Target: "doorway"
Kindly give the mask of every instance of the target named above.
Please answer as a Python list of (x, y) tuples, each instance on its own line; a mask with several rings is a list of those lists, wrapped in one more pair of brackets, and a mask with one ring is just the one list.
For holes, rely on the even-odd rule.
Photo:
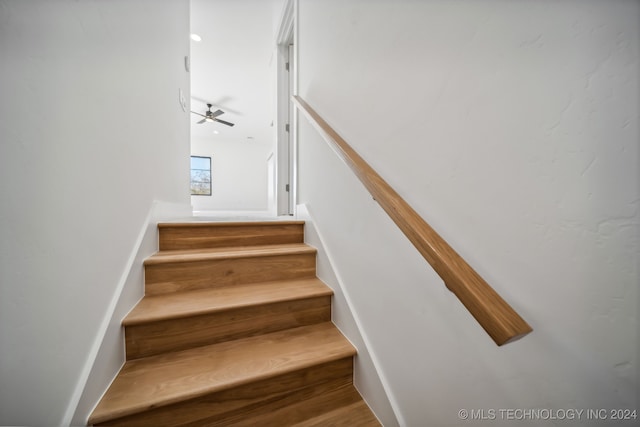
[[(230, 0), (190, 0), (190, 31), (199, 37), (191, 39), (191, 114), (191, 155), (212, 158), (212, 191), (210, 196), (198, 196), (191, 199), (194, 210), (207, 213), (232, 212), (244, 215), (266, 215), (269, 208), (269, 154), (277, 152), (275, 105), (276, 99), (276, 57), (274, 53), (273, 18), (283, 2), (255, 0), (251, 2), (251, 13), (247, 13), (246, 3)], [(277, 157), (273, 163), (278, 167)], [(234, 40), (224, 44), (223, 40)]]
[(296, 149), (295, 145), (296, 119), (296, 112), (291, 100), (291, 96), (297, 93), (295, 34), (295, 0), (287, 0), (282, 13), (277, 39), (278, 62), (277, 67), (278, 121), (277, 139), (277, 184), (276, 188), (277, 208), (277, 215), (294, 215), (296, 204)]

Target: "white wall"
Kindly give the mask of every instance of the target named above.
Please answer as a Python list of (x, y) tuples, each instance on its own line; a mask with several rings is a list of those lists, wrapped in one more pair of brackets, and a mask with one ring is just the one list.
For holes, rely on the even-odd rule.
[[(403, 197), (533, 326), (535, 332), (517, 342), (498, 348), (344, 166), (304, 120), (299, 121), (299, 202), (308, 204), (355, 309), (389, 386), (401, 425), (459, 426), (459, 409), (495, 410), (496, 421), (503, 425), (553, 425), (558, 421), (509, 420), (498, 409), (584, 409), (637, 408), (639, 212), (638, 52), (640, 3), (627, 1), (429, 1), (299, 0), (299, 93), (396, 188)], [(614, 421), (588, 420), (583, 412), (582, 419), (562, 421), (562, 425), (608, 425)], [(486, 425), (487, 421), (467, 421), (465, 425)]]
[(232, 141), (232, 142), (209, 139), (192, 138), (191, 145), (191, 154), (195, 156), (211, 157), (212, 167), (212, 196), (191, 196), (191, 201), (194, 211), (267, 211), (268, 205), (268, 158), (274, 148), (269, 145), (260, 143)]
[(399, 425), (386, 389), (388, 381), (382, 377), (378, 362), (369, 351), (370, 345), (359, 318), (354, 317), (353, 302), (346, 290), (343, 282), (332, 267), (336, 263), (326, 250), (326, 245), (323, 237), (316, 228), (313, 215), (305, 205), (299, 205), (296, 210), (297, 219), (305, 220), (304, 238), (306, 243), (317, 248), (317, 276), (333, 290), (332, 303), (332, 321), (357, 349), (357, 355), (354, 361), (354, 384), (367, 403), (374, 412), (380, 422), (386, 427), (393, 427)]
[(70, 418), (72, 426), (86, 425), (90, 415), (126, 361), (125, 338), (122, 320), (144, 296), (144, 260), (158, 251), (158, 223), (186, 218), (192, 215), (191, 206), (185, 203), (169, 203), (156, 201), (152, 205), (132, 249), (123, 275), (119, 280), (112, 299), (108, 304), (106, 314), (95, 335), (95, 341), (87, 356), (87, 360), (65, 415), (64, 424), (68, 424)]
[(189, 93), (189, 80), (183, 64), (188, 51), (188, 1), (160, 2), (148, 0), (115, 0), (107, 2), (59, 0), (1, 1), (0, 6), (0, 164), (0, 375), (0, 425), (58, 425), (68, 422), (75, 392), (83, 386), (83, 374), (99, 335), (101, 325), (120, 282), (128, 273), (126, 267), (154, 200), (189, 205), (189, 119), (178, 104), (178, 88)]

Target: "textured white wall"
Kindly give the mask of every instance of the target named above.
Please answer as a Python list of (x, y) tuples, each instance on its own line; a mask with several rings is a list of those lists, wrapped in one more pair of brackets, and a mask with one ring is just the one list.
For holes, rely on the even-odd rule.
[[(427, 1), (299, 1), (299, 93), (392, 184), (407, 201), (533, 326), (534, 332), (522, 340), (499, 349), (488, 337), (313, 130), (300, 119), (300, 202), (307, 203), (330, 251), (393, 394), (401, 425), (460, 426), (459, 409), (490, 409), (501, 424), (514, 425), (499, 409), (562, 409), (637, 408), (638, 293), (639, 153), (638, 51), (640, 3), (628, 1)], [(607, 425), (615, 422), (589, 419), (564, 420), (562, 425)], [(553, 425), (552, 421), (522, 421), (517, 425)], [(486, 425), (486, 421), (465, 421), (464, 425)]]
[(377, 362), (369, 351), (370, 346), (364, 331), (360, 326), (360, 319), (354, 317), (353, 304), (342, 281), (333, 268), (335, 260), (331, 259), (322, 236), (315, 227), (313, 213), (309, 211), (307, 205), (298, 205), (296, 212), (296, 218), (305, 221), (304, 238), (306, 243), (317, 248), (317, 276), (333, 290), (332, 303), (332, 321), (357, 349), (357, 356), (354, 362), (354, 384), (367, 403), (373, 410), (380, 422), (386, 427), (399, 426), (388, 394), (385, 389), (388, 384), (385, 378), (381, 377), (382, 372), (378, 368)]
[(178, 88), (189, 93), (189, 79), (182, 59), (188, 54), (189, 8), (187, 0), (157, 2), (150, 0), (77, 1), (67, 0), (0, 1), (0, 11), (0, 254), (0, 425), (59, 425), (72, 409), (73, 395), (82, 384), (82, 376), (103, 321), (121, 278), (127, 275), (126, 267), (154, 200), (189, 205), (189, 117), (178, 104)]
[(268, 173), (267, 160), (273, 149), (270, 145), (250, 142), (226, 141), (192, 138), (191, 147), (191, 154), (195, 156), (212, 157), (212, 196), (191, 196), (191, 201), (194, 211), (266, 211), (268, 207)]

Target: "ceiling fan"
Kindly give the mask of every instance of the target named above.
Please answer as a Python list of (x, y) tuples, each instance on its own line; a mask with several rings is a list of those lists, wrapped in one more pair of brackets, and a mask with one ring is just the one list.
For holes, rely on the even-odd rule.
[(225, 112), (219, 109), (214, 112), (211, 111), (212, 104), (207, 104), (209, 110), (202, 114), (194, 111), (190, 111), (195, 114), (204, 117), (196, 124), (201, 124), (207, 122), (218, 122), (224, 124), (228, 126), (233, 126), (235, 124), (216, 118), (221, 115)]

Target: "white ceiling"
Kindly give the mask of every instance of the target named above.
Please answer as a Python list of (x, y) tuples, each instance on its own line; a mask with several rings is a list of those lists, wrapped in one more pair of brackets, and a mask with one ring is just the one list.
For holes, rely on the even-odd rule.
[(219, 108), (226, 112), (219, 119), (235, 123), (234, 128), (218, 123), (195, 124), (203, 118), (191, 113), (191, 133), (193, 138), (230, 142), (247, 142), (273, 145), (275, 132), (272, 124), (275, 120), (275, 43), (274, 28), (282, 6), (283, 0), (191, 0), (191, 32), (202, 36), (202, 42), (191, 41), (191, 110), (205, 113), (207, 101), (213, 105), (212, 112)]

